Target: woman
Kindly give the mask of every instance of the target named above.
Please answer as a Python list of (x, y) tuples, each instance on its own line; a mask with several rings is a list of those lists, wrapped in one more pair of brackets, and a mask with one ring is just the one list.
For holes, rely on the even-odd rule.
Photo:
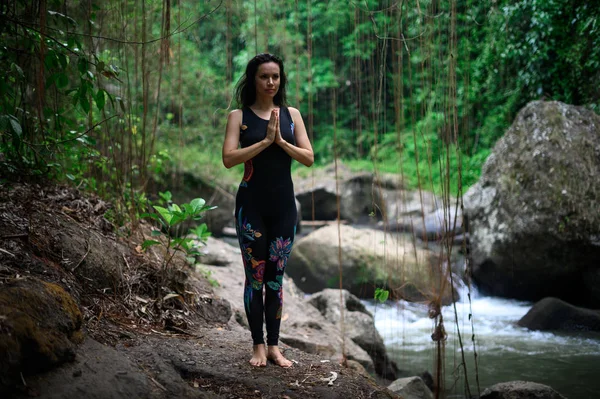
[[(278, 342), (283, 300), (282, 281), (287, 260), (290, 254), (294, 238), (297, 213), (290, 168), (292, 158), (310, 167), (315, 159), (300, 112), (296, 108), (286, 107), (286, 77), (282, 61), (272, 54), (259, 54), (248, 62), (245, 74), (237, 84), (236, 97), (241, 108), (231, 112), (228, 118), (222, 154), (224, 166), (228, 168), (241, 163), (245, 166), (244, 176), (237, 193), (235, 210), (237, 234), (242, 254), (246, 277), (244, 293), (244, 303), (253, 341), (253, 355), (250, 362), (253, 366), (266, 366), (267, 358), (282, 367), (290, 367), (293, 363), (284, 357), (278, 347)], [(263, 315), (266, 322), (267, 338), (267, 349), (263, 337)], [(263, 304), (263, 289), (265, 293)]]

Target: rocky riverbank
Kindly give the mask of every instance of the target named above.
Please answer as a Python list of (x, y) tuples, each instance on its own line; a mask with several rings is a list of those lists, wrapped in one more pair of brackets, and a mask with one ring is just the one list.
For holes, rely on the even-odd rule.
[[(236, 304), (237, 291), (219, 291), (230, 283), (225, 282), (215, 291), (206, 275), (189, 269), (181, 259), (177, 259), (161, 292), (161, 300), (156, 300), (160, 253), (156, 251), (141, 252), (140, 244), (151, 227), (142, 223), (133, 234), (120, 236), (112, 234), (104, 214), (109, 205), (97, 198), (83, 196), (72, 188), (15, 185), (3, 188), (0, 204), (0, 223), (3, 227), (0, 255), (0, 349), (1, 391), (3, 397), (87, 398), (248, 398), (252, 397), (279, 398), (365, 397), (394, 398), (399, 396), (378, 383), (365, 369), (386, 373), (386, 367), (395, 370), (384, 355), (378, 354), (378, 367), (367, 352), (349, 339), (347, 345), (354, 348), (362, 363), (341, 357), (336, 345), (304, 337), (292, 330), (294, 321), (303, 329), (308, 320), (322, 315), (315, 306), (311, 316), (309, 305), (295, 305), (290, 299), (288, 312), (303, 312), (303, 319), (292, 317), (284, 323), (289, 326), (282, 338), (285, 355), (294, 361), (294, 367), (284, 370), (271, 364), (264, 368), (253, 368), (247, 363), (251, 345), (247, 331), (238, 324)], [(322, 323), (321, 337), (335, 341), (338, 334), (334, 323), (321, 316), (311, 327), (317, 332), (317, 323)], [(284, 343), (303, 342), (306, 352)], [(323, 350), (310, 350), (310, 345), (318, 347), (321, 342)]]
[[(0, 188), (0, 394), (17, 397), (36, 396), (47, 398), (165, 397), (233, 398), (399, 397), (385, 386), (397, 378), (421, 375), (419, 386), (436, 389), (426, 372), (404, 369), (390, 359), (371, 316), (360, 301), (384, 290), (393, 299), (426, 302), (435, 325), (431, 337), (436, 343), (446, 338), (440, 307), (458, 300), (457, 284), (474, 280), (485, 293), (540, 302), (518, 323), (533, 330), (599, 330), (598, 282), (600, 177), (600, 118), (586, 109), (553, 102), (534, 102), (525, 107), (485, 164), (481, 180), (465, 194), (463, 218), (461, 202), (442, 201), (431, 193), (405, 190), (397, 177), (350, 172), (342, 167), (336, 181), (326, 168), (317, 184), (297, 181), (298, 206), (306, 219), (315, 200), (323, 225), (340, 215), (340, 224), (325, 226), (297, 240), (284, 282), (286, 295), (281, 340), (286, 355), (296, 363), (286, 371), (272, 365), (258, 370), (247, 364), (250, 342), (242, 306), (242, 275), (239, 249), (211, 238), (197, 267), (190, 268), (183, 257), (176, 257), (166, 276), (159, 271), (164, 255), (155, 246), (145, 252), (140, 245), (151, 235), (152, 226), (143, 222), (116, 230), (105, 217), (111, 204), (69, 188), (17, 184)], [(208, 220), (213, 233), (221, 236), (232, 219), (232, 194), (203, 182), (202, 195), (221, 207)], [(525, 383), (501, 386), (509, 398), (515, 390), (539, 390)], [(415, 379), (397, 382), (394, 389), (406, 396)]]

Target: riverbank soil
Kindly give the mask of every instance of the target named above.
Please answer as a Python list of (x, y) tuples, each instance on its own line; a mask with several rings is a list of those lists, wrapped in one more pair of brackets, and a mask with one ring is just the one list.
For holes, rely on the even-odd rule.
[[(215, 297), (209, 281), (192, 271), (181, 258), (176, 258), (165, 275), (160, 271), (163, 258), (158, 246), (145, 252), (141, 250), (142, 241), (150, 237), (151, 226), (142, 222), (136, 229), (129, 225), (116, 231), (106, 216), (112, 212), (111, 205), (97, 198), (66, 187), (15, 184), (0, 187), (0, 307), (4, 313), (0, 319), (0, 397), (24, 398), (196, 398), (399, 398), (396, 394), (376, 384), (373, 378), (337, 363), (282, 345), (285, 356), (294, 361), (292, 368), (283, 369), (272, 363), (260, 368), (250, 367), (251, 342), (247, 331), (229, 326), (231, 311), (228, 301)], [(45, 320), (29, 321), (37, 305), (57, 300), (56, 319), (69, 321), (58, 325), (49, 337)], [(48, 287), (52, 299), (17, 302), (23, 287), (40, 283)], [(53, 346), (56, 336), (62, 344), (59, 348)], [(72, 298), (78, 309), (67, 307)], [(17, 299), (3, 294), (9, 292), (17, 295)], [(41, 368), (40, 358), (47, 360)], [(71, 330), (60, 327), (68, 324)]]

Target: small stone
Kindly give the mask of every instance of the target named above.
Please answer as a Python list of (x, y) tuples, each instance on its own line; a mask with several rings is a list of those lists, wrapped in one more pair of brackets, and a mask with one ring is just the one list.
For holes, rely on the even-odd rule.
[(80, 369), (76, 370), (73, 373), (73, 377), (80, 377), (82, 374), (82, 370)]

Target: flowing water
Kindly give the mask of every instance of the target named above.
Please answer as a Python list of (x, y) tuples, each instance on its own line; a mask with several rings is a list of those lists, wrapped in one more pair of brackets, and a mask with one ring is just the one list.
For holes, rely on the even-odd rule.
[[(461, 301), (456, 303), (458, 322), (463, 341), (468, 380), (472, 395), (478, 395), (472, 336), (474, 331), (476, 349), (478, 356), (478, 375), (481, 391), (495, 383), (516, 380), (523, 380), (541, 383), (552, 387), (569, 399), (585, 399), (600, 398), (600, 335), (587, 333), (563, 334), (530, 331), (515, 324), (532, 307), (531, 303), (492, 297), (479, 296), (475, 291), (471, 293), (472, 301), (470, 306), (466, 291), (461, 294)], [(376, 327), (385, 341), (389, 354), (397, 363), (400, 369), (418, 373), (427, 369), (432, 375), (435, 368), (435, 344), (431, 339), (434, 323), (427, 315), (427, 309), (424, 305), (401, 301), (396, 303), (376, 304), (372, 302), (365, 304), (374, 315)], [(442, 312), (447, 335), (445, 359), (447, 398), (466, 398), (464, 372), (458, 365), (462, 362), (453, 306), (446, 306)], [(473, 329), (468, 315), (473, 314)]]

